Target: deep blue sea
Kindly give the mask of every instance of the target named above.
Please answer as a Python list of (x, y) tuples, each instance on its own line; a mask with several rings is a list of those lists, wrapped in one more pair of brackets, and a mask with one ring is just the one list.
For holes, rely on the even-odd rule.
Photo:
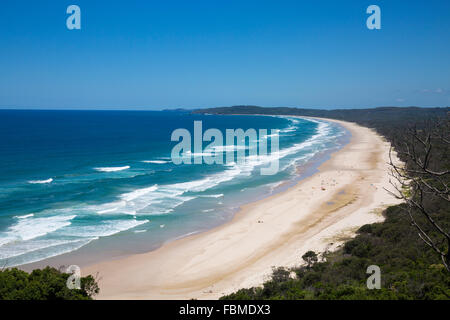
[[(38, 111), (0, 110), (0, 266), (21, 265), (76, 251), (98, 258), (151, 250), (167, 241), (211, 228), (229, 220), (240, 205), (277, 192), (284, 182), (299, 179), (299, 169), (314, 167), (332, 151), (341, 147), (345, 142), (346, 131), (340, 125), (320, 120), (309, 120), (290, 117), (205, 115), (196, 115), (185, 112), (170, 111)], [(263, 163), (254, 159), (241, 163), (175, 165), (171, 160), (171, 150), (178, 142), (171, 141), (171, 133), (178, 128), (185, 128), (193, 132), (194, 121), (202, 121), (203, 129), (217, 128), (225, 134), (225, 129), (279, 129), (279, 172), (274, 175), (261, 175), (259, 170)], [(215, 152), (236, 152), (225, 147)]]

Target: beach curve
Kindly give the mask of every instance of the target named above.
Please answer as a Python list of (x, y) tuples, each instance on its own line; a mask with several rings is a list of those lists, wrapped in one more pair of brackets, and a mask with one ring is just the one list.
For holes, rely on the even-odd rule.
[(335, 249), (346, 237), (351, 237), (359, 226), (382, 220), (381, 209), (399, 202), (383, 188), (390, 188), (387, 160), (390, 145), (372, 130), (352, 123), (328, 119), (323, 120), (338, 122), (352, 133), (351, 141), (319, 167), (319, 172), (301, 181), (287, 190), (242, 207), (231, 221), (217, 228), (168, 243), (157, 250), (142, 254), (137, 254), (115, 260), (105, 261), (83, 268), (82, 275), (99, 273), (100, 299), (214, 299), (242, 288), (260, 285), (271, 275), (272, 267), (281, 266), (289, 267), (301, 264), (301, 255), (310, 249), (318, 252)]

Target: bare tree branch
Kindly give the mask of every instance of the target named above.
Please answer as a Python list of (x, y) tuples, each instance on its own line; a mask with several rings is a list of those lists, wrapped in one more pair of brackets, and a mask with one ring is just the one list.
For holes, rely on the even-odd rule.
[[(446, 269), (450, 272), (450, 233), (435, 219), (433, 214), (427, 206), (426, 198), (435, 197), (450, 203), (449, 170), (443, 166), (449, 143), (449, 118), (442, 121), (431, 122), (420, 130), (415, 126), (409, 129), (407, 133), (398, 137), (399, 143), (395, 143), (397, 155), (404, 161), (404, 165), (395, 164), (392, 157), (393, 147), (390, 148), (389, 155), (390, 174), (392, 178), (390, 182), (396, 191), (387, 191), (393, 196), (404, 201), (406, 205), (405, 209), (409, 216), (412, 225), (417, 229), (419, 237), (440, 256)], [(435, 240), (436, 236), (431, 236), (429, 227), (425, 228), (423, 223), (427, 224), (441, 236), (441, 241)], [(414, 216), (416, 212), (426, 219), (419, 223)], [(440, 155), (443, 159), (437, 159)]]

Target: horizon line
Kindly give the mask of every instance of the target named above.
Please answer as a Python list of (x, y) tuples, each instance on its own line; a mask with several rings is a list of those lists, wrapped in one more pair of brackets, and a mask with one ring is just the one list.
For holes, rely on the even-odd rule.
[(435, 108), (442, 109), (449, 108), (449, 106), (396, 106), (355, 107), (315, 107), (281, 106), (269, 106), (247, 105), (234, 105), (230, 106), (208, 107), (172, 107), (174, 108), (169, 107), (158, 109), (146, 109), (138, 108), (122, 109), (122, 107), (112, 108), (104, 107), (106, 108), (97, 108), (95, 107), (91, 108), (87, 107), (75, 108), (56, 108), (34, 107), (6, 107), (0, 106), (0, 111), (16, 110), (19, 111), (153, 111), (157, 112), (166, 111), (192, 111), (204, 109), (233, 108), (231, 107), (247, 107), (270, 108), (290, 108), (294, 109), (317, 110), (331, 111), (336, 110), (363, 110), (367, 109), (390, 108), (419, 108), (426, 109)]

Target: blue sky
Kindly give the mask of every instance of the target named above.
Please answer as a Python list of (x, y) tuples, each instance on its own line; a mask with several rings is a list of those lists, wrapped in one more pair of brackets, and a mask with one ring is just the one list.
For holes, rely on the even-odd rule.
[[(405, 1), (401, 0), (341, 1), (272, 1), (166, 0), (152, 1), (132, 0), (122, 1), (74, 0), (36, 1), (2, 0), (0, 4), (0, 108), (37, 108), (148, 109), (209, 107), (241, 104), (330, 108), (339, 107), (411, 106), (450, 106), (450, 1)], [(366, 7), (376, 3), (381, 9), (382, 30), (369, 30), (366, 26)], [(66, 7), (76, 3), (81, 9), (82, 30), (66, 29)]]

